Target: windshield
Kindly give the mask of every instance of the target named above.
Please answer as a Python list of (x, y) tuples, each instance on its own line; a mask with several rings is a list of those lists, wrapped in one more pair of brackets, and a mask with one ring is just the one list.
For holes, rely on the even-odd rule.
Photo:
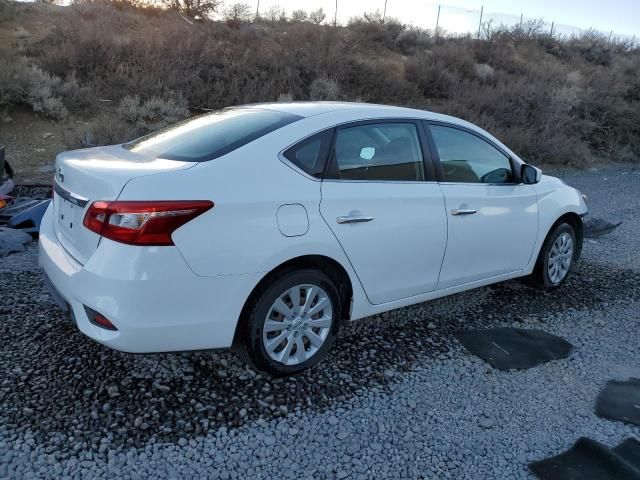
[(250, 142), (301, 118), (293, 114), (257, 108), (229, 108), (195, 117), (142, 137), (124, 145), (128, 150), (158, 158), (174, 160), (197, 162), (207, 161), (224, 155)]

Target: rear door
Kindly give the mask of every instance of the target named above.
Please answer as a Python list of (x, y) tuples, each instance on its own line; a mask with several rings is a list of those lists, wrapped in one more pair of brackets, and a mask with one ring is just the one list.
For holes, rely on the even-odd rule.
[(427, 152), (423, 128), (420, 123), (409, 120), (381, 120), (346, 125), (336, 129), (329, 168), (322, 183), (321, 214), (337, 238), (358, 276), (371, 303), (380, 304), (425, 293), (435, 289), (446, 245), (446, 219), (443, 194), (433, 175), (433, 168)]
[(445, 198), (448, 218), (448, 242), (438, 285), (438, 290), (496, 276), (520, 271), (529, 263), (537, 237), (538, 225), (537, 195), (534, 186), (522, 184), (516, 168), (518, 164), (490, 140), (477, 133), (454, 125), (430, 123), (429, 130), (434, 148), (435, 164)]

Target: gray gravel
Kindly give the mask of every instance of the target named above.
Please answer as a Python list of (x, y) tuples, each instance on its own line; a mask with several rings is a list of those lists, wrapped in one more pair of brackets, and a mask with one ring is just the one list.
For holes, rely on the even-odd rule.
[[(601, 419), (592, 412), (596, 395), (608, 379), (638, 376), (640, 369), (638, 321), (640, 314), (640, 256), (636, 252), (640, 235), (640, 171), (623, 166), (604, 170), (562, 174), (565, 179), (589, 195), (592, 214), (624, 222), (612, 235), (586, 243), (582, 263), (562, 289), (544, 294), (514, 281), (399, 310), (345, 326), (330, 358), (312, 372), (287, 380), (275, 380), (248, 369), (230, 353), (134, 356), (111, 351), (88, 340), (63, 321), (39, 281), (34, 247), (0, 260), (0, 272), (4, 289), (0, 304), (0, 478), (73, 477), (137, 478), (147, 476), (162, 478), (528, 478), (527, 463), (565, 450), (582, 434), (612, 446), (628, 436), (640, 436), (639, 427)], [(576, 347), (570, 358), (525, 371), (500, 372), (464, 350), (451, 336), (459, 328), (504, 325), (539, 328), (567, 339)]]
[(579, 189), (588, 195), (589, 216), (611, 220), (620, 220), (624, 223), (616, 230), (602, 239), (587, 239), (588, 258), (628, 268), (640, 269), (640, 208), (640, 167), (620, 166), (612, 168), (595, 168), (588, 171), (565, 173), (560, 175), (567, 183)]

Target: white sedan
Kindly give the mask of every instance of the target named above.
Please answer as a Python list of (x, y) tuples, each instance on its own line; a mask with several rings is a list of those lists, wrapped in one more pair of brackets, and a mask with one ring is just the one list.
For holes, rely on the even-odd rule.
[(413, 109), (356, 103), (317, 102), (260, 104), (230, 108), (191, 119), (126, 144), (66, 152), (57, 156), (53, 201), (41, 223), (40, 261), (53, 295), (84, 334), (103, 344), (122, 351), (142, 353), (235, 347), (256, 367), (278, 376), (296, 373), (321, 361), (335, 341), (340, 323), (525, 275), (536, 285), (551, 288), (561, 285), (581, 253), (583, 217), (588, 210), (579, 191), (527, 164), (492, 135), (461, 119)]

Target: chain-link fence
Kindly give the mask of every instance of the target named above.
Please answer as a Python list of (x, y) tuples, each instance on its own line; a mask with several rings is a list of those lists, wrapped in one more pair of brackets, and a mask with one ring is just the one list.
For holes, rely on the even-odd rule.
[[(387, 18), (394, 18), (403, 23), (438, 32), (443, 35), (464, 35), (469, 34), (476, 36), (489, 29), (501, 26), (512, 27), (519, 25), (530, 25), (536, 21), (537, 28), (554, 36), (578, 36), (587, 32), (596, 30), (576, 27), (557, 23), (552, 20), (543, 20), (527, 16), (525, 9), (521, 15), (497, 13), (485, 10), (471, 10), (453, 6), (412, 0), (368, 0), (366, 12), (378, 12)], [(294, 2), (283, 0), (247, 0), (241, 3), (248, 3), (254, 12), (259, 11), (262, 16), (268, 16), (282, 10), (289, 17), (295, 9), (302, 9), (308, 12), (323, 9), (326, 23), (346, 24), (350, 18), (363, 15), (364, 11), (361, 3), (344, 0), (309, 0), (293, 7)], [(640, 37), (618, 34), (614, 31), (595, 32), (611, 41), (626, 41), (637, 45)], [(237, 0), (225, 0), (220, 12), (227, 6), (234, 4)]]

